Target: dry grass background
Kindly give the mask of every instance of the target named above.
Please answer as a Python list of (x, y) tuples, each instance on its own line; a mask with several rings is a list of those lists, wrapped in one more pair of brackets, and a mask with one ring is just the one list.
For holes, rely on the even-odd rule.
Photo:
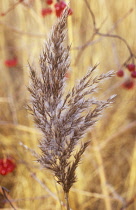
[[(26, 87), (29, 83), (29, 74), (28, 61), (38, 69), (39, 55), (43, 45), (43, 42), (47, 36), (51, 27), (56, 19), (55, 15), (48, 16), (44, 18), (41, 15), (41, 8), (45, 5), (44, 1), (38, 0), (26, 0), (25, 2), (31, 3), (30, 8), (22, 3), (17, 6), (6, 15), (0, 17), (0, 152), (0, 156), (13, 156), (17, 164), (17, 168), (13, 173), (0, 177), (0, 186), (3, 186), (10, 190), (9, 194), (13, 204), (17, 208), (38, 210), (65, 209), (65, 206), (60, 207), (59, 199), (63, 200), (63, 196), (61, 188), (55, 184), (54, 179), (49, 172), (40, 168), (29, 150), (25, 150), (18, 142), (22, 142), (32, 149), (37, 150), (38, 139), (40, 138), (40, 133), (34, 126), (32, 118), (27, 112), (24, 107), (29, 99), (29, 95)], [(102, 87), (100, 97), (104, 98), (116, 92), (117, 96), (116, 101), (112, 107), (107, 110), (102, 118), (86, 137), (91, 143), (84, 155), (84, 158), (77, 171), (78, 180), (72, 189), (70, 195), (70, 203), (73, 210), (79, 209), (90, 210), (108, 210), (121, 209), (126, 203), (132, 199), (132, 204), (127, 207), (128, 210), (132, 210), (136, 209), (136, 204), (135, 200), (136, 192), (136, 109), (136, 87), (131, 90), (125, 90), (120, 87), (120, 83), (125, 80), (115, 77)], [(73, 15), (68, 18), (68, 42), (72, 43), (71, 52), (71, 68), (70, 77), (68, 80), (68, 88), (72, 87), (73, 83), (85, 73), (88, 67), (100, 62), (98, 73), (106, 72), (111, 69), (118, 70), (120, 66), (129, 56), (127, 48), (120, 40), (106, 37), (95, 36), (94, 41), (87, 45), (85, 49), (81, 47), (89, 40), (93, 32), (93, 25), (91, 16), (84, 0), (71, 0), (70, 6), (73, 10)], [(104, 33), (112, 29), (112, 33), (122, 36), (129, 44), (133, 52), (136, 54), (136, 0), (123, 1), (105, 0), (88, 1), (96, 19), (96, 25), (99, 27), (104, 20), (101, 30)], [(10, 6), (17, 1), (13, 0), (0, 0), (0, 13), (7, 11)], [(8, 68), (4, 66), (4, 61), (15, 56), (18, 58), (18, 65), (13, 68)], [(10, 208), (9, 203), (4, 206)], [(130, 9), (133, 9), (130, 13)]]

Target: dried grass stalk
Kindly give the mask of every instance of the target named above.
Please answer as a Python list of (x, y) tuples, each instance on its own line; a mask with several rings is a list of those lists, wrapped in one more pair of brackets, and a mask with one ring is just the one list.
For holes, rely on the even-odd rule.
[[(94, 125), (98, 118), (102, 113), (102, 111), (112, 103), (112, 97), (105, 101), (96, 100), (95, 98), (90, 98), (90, 95), (96, 91), (99, 83), (113, 75), (113, 71), (92, 78), (92, 73), (96, 67), (89, 69), (87, 73), (72, 89), (66, 96), (64, 96), (65, 82), (65, 75), (70, 66), (69, 49), (71, 48), (65, 46), (65, 40), (67, 32), (66, 29), (66, 25), (68, 13), (67, 7), (62, 16), (55, 25), (52, 30), (48, 40), (45, 44), (45, 47), (41, 56), (40, 57), (40, 61), (41, 75), (37, 75), (37, 73), (30, 65), (31, 85), (29, 88), (32, 98), (31, 102), (32, 106), (30, 109), (33, 113), (36, 125), (40, 128), (43, 134), (43, 138), (40, 142), (40, 148), (42, 152), (38, 160), (43, 167), (52, 171), (57, 179), (57, 182), (62, 185), (64, 191), (67, 195), (71, 187), (76, 180), (75, 172), (81, 158), (89, 143), (90, 142), (80, 143), (79, 141), (84, 135), (90, 127)], [(78, 144), (80, 147), (78, 151), (74, 150)]]

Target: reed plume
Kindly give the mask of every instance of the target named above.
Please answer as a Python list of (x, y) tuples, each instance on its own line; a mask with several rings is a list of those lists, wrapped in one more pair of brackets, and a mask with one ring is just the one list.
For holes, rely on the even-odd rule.
[[(65, 76), (70, 67), (70, 57), (69, 55), (70, 47), (66, 45), (65, 39), (67, 34), (66, 26), (68, 13), (68, 9), (66, 8), (62, 15), (54, 26), (51, 32), (40, 57), (40, 66), (41, 72), (39, 75), (30, 65), (31, 84), (29, 88), (32, 97), (31, 102), (31, 110), (33, 114), (35, 122), (38, 127), (42, 131), (43, 137), (40, 141), (40, 148), (42, 152), (38, 159), (43, 168), (51, 170), (55, 176), (58, 183), (62, 185), (63, 189), (68, 201), (68, 194), (71, 187), (76, 180), (76, 176), (75, 172), (81, 158), (89, 143), (90, 142), (81, 143), (80, 141), (90, 127), (94, 125), (105, 108), (109, 106), (112, 102), (113, 96), (104, 101), (89, 97), (97, 90), (99, 83), (103, 82), (103, 80), (113, 76), (113, 71), (109, 71), (108, 73), (92, 78), (92, 74), (96, 67), (90, 68), (85, 76), (66, 94), (64, 94), (66, 80)], [(69, 209), (69, 205), (67, 201), (67, 209)], [(77, 151), (77, 144), (79, 149)]]

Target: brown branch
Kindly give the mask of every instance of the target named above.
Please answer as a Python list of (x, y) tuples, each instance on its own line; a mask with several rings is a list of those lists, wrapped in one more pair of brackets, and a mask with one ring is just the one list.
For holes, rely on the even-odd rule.
[(95, 16), (92, 10), (91, 9), (89, 4), (87, 0), (85, 0), (86, 5), (91, 15), (93, 23), (94, 28), (95, 32), (97, 28), (96, 27), (96, 23)]
[[(122, 64), (125, 65), (126, 65), (126, 61), (128, 61), (132, 58), (135, 57), (136, 59), (136, 57), (132, 51), (131, 48), (128, 43), (125, 39), (118, 35), (106, 33), (102, 33), (100, 32), (100, 28), (98, 28), (96, 27), (96, 23), (95, 16), (90, 6), (89, 5), (88, 1), (86, 0), (84, 0), (87, 6), (87, 8), (88, 8), (92, 18), (93, 22), (94, 30), (94, 34), (97, 35), (106, 37), (115, 38), (116, 38), (122, 41), (126, 46), (128, 50), (130, 55), (128, 59)], [(131, 8), (130, 12), (133, 11)]]
[(82, 54), (84, 49), (88, 46), (94, 44), (96, 42), (102, 40), (100, 39), (96, 40), (98, 41), (94, 41), (95, 36), (97, 35), (101, 37), (115, 38), (120, 40), (124, 43), (127, 48), (129, 52), (129, 55), (127, 59), (123, 62), (122, 66), (125, 66), (128, 62), (131, 59), (136, 58), (136, 55), (133, 53), (131, 48), (127, 41), (122, 37), (118, 35), (112, 34), (110, 34), (124, 18), (125, 18), (134, 10), (132, 9), (131, 9), (119, 20), (115, 23), (111, 30), (110, 30), (106, 33), (102, 33), (100, 32), (101, 26), (100, 27), (96, 27), (96, 21), (95, 16), (87, 0), (84, 0), (89, 11), (92, 18), (93, 25), (94, 29), (94, 32), (89, 40), (83, 45), (79, 47), (74, 48), (72, 49), (76, 49), (80, 50), (78, 49), (82, 50), (81, 49), (83, 50), (79, 52), (76, 59), (75, 63), (76, 65), (76, 63), (79, 59)]
[(4, 187), (0, 186), (0, 193), (4, 196), (6, 200), (10, 205), (12, 208), (12, 209), (16, 210), (17, 206), (13, 205), (13, 204), (10, 197), (7, 192), (9, 192), (9, 190)]
[(11, 11), (14, 9), (16, 9), (14, 8), (18, 6), (18, 5), (24, 1), (25, 0), (17, 0), (19, 1), (15, 3), (5, 12), (1, 13), (1, 16), (5, 16), (6, 15)]

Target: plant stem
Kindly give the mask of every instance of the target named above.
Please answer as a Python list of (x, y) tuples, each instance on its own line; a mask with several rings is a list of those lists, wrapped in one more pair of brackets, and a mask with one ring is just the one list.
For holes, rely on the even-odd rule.
[(70, 210), (69, 201), (69, 193), (67, 192), (65, 192), (65, 195), (66, 207), (67, 210)]

